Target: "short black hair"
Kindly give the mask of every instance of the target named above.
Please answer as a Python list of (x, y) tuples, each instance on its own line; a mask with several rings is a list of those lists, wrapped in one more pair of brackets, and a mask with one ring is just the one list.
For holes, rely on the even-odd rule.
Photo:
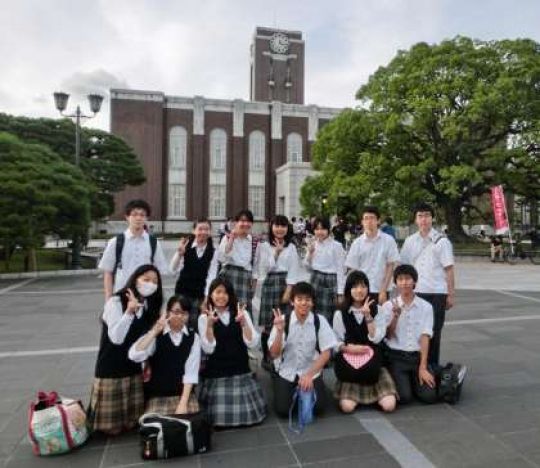
[(191, 302), (186, 296), (180, 295), (174, 295), (169, 298), (167, 302), (166, 307), (167, 312), (171, 310), (173, 306), (177, 303), (181, 305), (182, 310), (189, 312), (191, 310), (191, 306), (192, 306)]
[(430, 212), (431, 216), (434, 217), (435, 215), (434, 209), (433, 209), (432, 205), (431, 205), (426, 202), (419, 202), (414, 206), (413, 211), (413, 216), (416, 217), (417, 213), (420, 212)]
[(380, 219), (380, 213), (379, 209), (376, 206), (370, 205), (363, 207), (361, 214), (362, 214), (362, 216), (366, 213), (374, 214), (377, 218), (378, 219)]
[(225, 289), (229, 299), (227, 306), (231, 315), (232, 316), (236, 316), (237, 311), (238, 301), (234, 288), (232, 284), (228, 279), (221, 277), (216, 277), (211, 283), (209, 287), (208, 296), (208, 305), (212, 307), (216, 307), (214, 303), (211, 296), (212, 294), (218, 287), (223, 286)]
[(198, 224), (202, 223), (206, 223), (207, 224), (211, 227), (211, 222), (208, 218), (204, 217), (199, 217), (201, 218), (196, 218), (193, 223), (193, 228), (196, 228)]
[(312, 285), (306, 282), (301, 281), (301, 282), (296, 283), (292, 288), (290, 298), (292, 302), (296, 296), (302, 295), (309, 296), (313, 301), (315, 294)]
[(268, 241), (272, 246), (275, 239), (272, 229), (274, 225), (283, 226), (287, 226), (287, 232), (284, 239), (285, 246), (288, 246), (292, 240), (293, 236), (293, 228), (287, 217), (283, 215), (278, 214), (278, 215), (273, 216), (269, 224)]
[(244, 209), (240, 211), (235, 215), (234, 220), (235, 221), (237, 222), (241, 220), (241, 218), (246, 218), (249, 222), (253, 223), (254, 221), (254, 217), (252, 211), (248, 209)]
[(315, 230), (315, 229), (320, 228), (324, 229), (330, 232), (330, 222), (328, 218), (322, 217), (316, 217), (313, 223), (312, 229)]
[(128, 202), (125, 207), (125, 216), (129, 216), (134, 209), (142, 209), (146, 211), (146, 215), (148, 218), (151, 214), (151, 210), (150, 205), (144, 200), (140, 199), (136, 199)]
[(410, 276), (416, 284), (418, 280), (418, 275), (417, 271), (414, 267), (414, 266), (407, 264), (404, 264), (397, 266), (395, 270), (394, 269), (393, 277), (394, 283), (396, 283), (399, 276)]

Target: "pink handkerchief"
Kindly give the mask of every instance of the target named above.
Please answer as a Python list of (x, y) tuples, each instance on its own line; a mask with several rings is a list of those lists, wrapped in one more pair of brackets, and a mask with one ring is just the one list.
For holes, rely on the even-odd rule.
[(343, 353), (343, 357), (348, 364), (352, 367), (357, 370), (366, 364), (373, 357), (374, 353), (373, 349), (369, 347), (367, 352), (360, 354)]

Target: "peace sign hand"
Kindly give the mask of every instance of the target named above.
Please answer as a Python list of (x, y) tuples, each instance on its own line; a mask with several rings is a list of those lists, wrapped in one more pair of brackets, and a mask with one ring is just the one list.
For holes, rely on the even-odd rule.
[(208, 309), (204, 310), (204, 314), (206, 315), (207, 319), (207, 327), (213, 327), (213, 326), (219, 319), (219, 317), (216, 310), (211, 306)]
[(168, 323), (168, 319), (166, 317), (166, 312), (162, 312), (159, 319), (157, 321), (154, 325), (152, 329), (155, 336), (159, 335), (164, 329), (166, 324)]
[(132, 290), (128, 289), (126, 293), (127, 298), (128, 300), (126, 310), (126, 312), (132, 314), (130, 315), (135, 315), (135, 313), (144, 305), (140, 303), (139, 303)]
[(239, 302), (237, 306), (237, 315), (235, 319), (236, 322), (240, 324), (241, 327), (244, 327), (246, 324), (246, 304), (242, 303)]
[(391, 304), (392, 302), (392, 312), (395, 318), (399, 317), (402, 311), (398, 304), (397, 299), (392, 299)]
[(369, 298), (369, 296), (367, 296), (361, 309), (360, 309), (363, 315), (365, 316), (369, 316), (371, 313), (371, 308), (370, 310), (371, 305), (375, 302), (374, 300)]
[(272, 243), (275, 248), (275, 253), (276, 257), (283, 251), (284, 247), (284, 241), (283, 239), (279, 240), (278, 239), (274, 239), (274, 240)]
[(274, 319), (273, 323), (276, 328), (279, 332), (283, 332), (285, 327), (285, 317), (281, 312), (279, 308), (275, 308), (274, 310), (273, 308)]
[(182, 256), (185, 254), (187, 245), (188, 244), (188, 240), (186, 237), (182, 237), (179, 242), (179, 245), (177, 250), (179, 255)]

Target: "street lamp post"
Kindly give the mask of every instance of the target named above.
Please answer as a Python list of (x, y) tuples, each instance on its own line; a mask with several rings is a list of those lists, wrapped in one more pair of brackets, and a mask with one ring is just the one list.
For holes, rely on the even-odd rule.
[[(54, 94), (55, 106), (62, 116), (75, 120), (75, 164), (78, 168), (80, 165), (80, 138), (81, 120), (93, 118), (100, 110), (103, 99), (103, 96), (96, 94), (89, 94), (88, 97), (90, 108), (93, 114), (94, 115), (86, 115), (82, 113), (79, 105), (77, 105), (75, 113), (71, 114), (64, 114), (69, 98), (69, 94), (62, 92), (55, 92)], [(80, 235), (74, 233), (72, 240), (72, 260), (71, 265), (72, 269), (81, 269), (81, 258), (80, 254), (81, 250), (81, 240)]]

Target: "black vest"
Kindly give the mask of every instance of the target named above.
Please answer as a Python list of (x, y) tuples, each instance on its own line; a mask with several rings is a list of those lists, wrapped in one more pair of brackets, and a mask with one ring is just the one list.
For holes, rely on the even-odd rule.
[[(342, 316), (343, 322), (345, 329), (345, 340), (344, 340), (346, 344), (352, 344), (373, 345), (373, 343), (369, 340), (368, 336), (369, 332), (365, 318), (359, 325), (354, 316), (353, 312), (348, 311), (346, 312), (342, 311)], [(377, 310), (372, 310), (372, 316), (375, 317), (377, 313)]]
[(193, 331), (189, 329), (189, 336), (183, 335), (180, 345), (176, 346), (169, 335), (160, 334), (156, 339), (156, 346), (154, 354), (149, 359), (150, 366), (152, 372), (150, 381), (145, 384), (145, 396), (150, 398), (154, 397), (171, 396), (180, 396), (183, 388), (183, 384), (182, 380), (185, 370), (185, 364), (189, 356), (194, 340), (195, 335)]
[(203, 255), (200, 259), (197, 255), (197, 249), (191, 247), (193, 241), (189, 242), (184, 255), (184, 264), (176, 284), (175, 290), (176, 294), (181, 294), (191, 298), (195, 298), (200, 299), (204, 298), (205, 292), (206, 280), (215, 249), (213, 245), (209, 242), (206, 247)]
[(241, 326), (235, 320), (236, 314), (231, 313), (229, 325), (225, 326), (219, 319), (214, 325), (214, 334), (216, 342), (216, 346), (214, 351), (208, 358), (204, 374), (206, 378), (211, 378), (228, 377), (248, 373), (250, 372), (247, 348), (244, 342)]
[(128, 358), (128, 353), (129, 349), (133, 343), (150, 329), (151, 325), (147, 318), (147, 311), (140, 318), (134, 317), (127, 334), (122, 344), (117, 345), (112, 343), (108, 335), (108, 327), (106, 323), (103, 323), (99, 350), (95, 370), (95, 377), (100, 378), (121, 378), (136, 375), (142, 372), (140, 363), (135, 363)]

